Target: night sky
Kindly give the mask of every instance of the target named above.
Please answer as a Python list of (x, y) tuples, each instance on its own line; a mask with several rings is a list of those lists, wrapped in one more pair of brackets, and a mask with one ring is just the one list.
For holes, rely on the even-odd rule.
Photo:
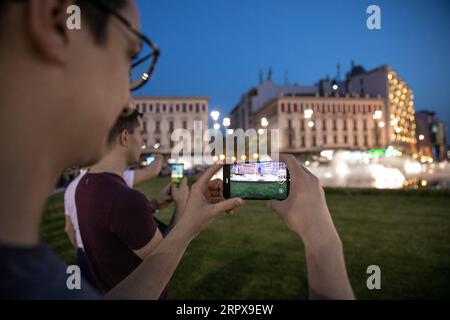
[[(259, 81), (259, 70), (263, 68), (265, 78), (270, 65), (273, 69), (273, 81), (280, 84), (286, 81), (293, 83), (310, 84), (327, 75), (336, 77), (336, 64), (341, 64), (341, 80), (349, 69), (351, 59), (369, 69), (389, 63), (414, 90), (416, 111), (424, 109), (436, 111), (439, 118), (450, 125), (450, 1), (424, 0), (355, 1), (347, 0), (335, 1), (251, 0), (137, 0), (141, 15), (143, 32), (161, 48), (162, 55), (152, 81), (135, 94), (142, 95), (204, 95), (210, 97), (210, 109), (217, 109), (227, 114), (239, 100), (241, 95)], [(367, 7), (376, 3), (381, 9), (381, 30), (370, 30), (366, 27)]]

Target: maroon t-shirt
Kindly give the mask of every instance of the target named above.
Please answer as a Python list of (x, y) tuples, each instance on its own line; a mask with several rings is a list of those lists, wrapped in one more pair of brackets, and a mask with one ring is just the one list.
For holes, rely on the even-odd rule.
[[(87, 173), (80, 181), (76, 190), (75, 199), (80, 232), (86, 254), (88, 258), (91, 270), (101, 293), (107, 293), (134, 270), (142, 261), (133, 251), (140, 249), (150, 242), (157, 230), (157, 224), (153, 217), (153, 210), (145, 195), (129, 187), (121, 176), (111, 173)], [(166, 298), (167, 291), (165, 289), (160, 298)]]

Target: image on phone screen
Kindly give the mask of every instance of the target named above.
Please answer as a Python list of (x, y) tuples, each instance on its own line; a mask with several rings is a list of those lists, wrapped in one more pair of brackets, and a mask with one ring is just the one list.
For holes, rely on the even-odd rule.
[(155, 159), (155, 157), (153, 156), (148, 156), (147, 158), (146, 156), (146, 161), (147, 165), (151, 164)]
[(182, 182), (184, 175), (184, 165), (182, 164), (171, 164), (171, 182), (178, 185)]
[(226, 165), (224, 168), (224, 198), (240, 197), (244, 199), (276, 199), (281, 200), (286, 199), (289, 193), (289, 173), (285, 163), (281, 162), (256, 162), (252, 163), (239, 163)]

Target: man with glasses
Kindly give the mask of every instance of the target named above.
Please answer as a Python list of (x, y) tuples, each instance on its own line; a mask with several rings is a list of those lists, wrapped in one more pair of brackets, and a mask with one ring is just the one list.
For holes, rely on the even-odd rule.
[[(0, 127), (2, 153), (0, 162), (0, 299), (49, 298), (96, 298), (97, 294), (92, 289), (72, 290), (67, 286), (67, 268), (45, 245), (40, 243), (39, 232), (44, 204), (61, 172), (72, 165), (88, 166), (98, 161), (105, 151), (109, 131), (130, 99), (130, 89), (141, 87), (152, 75), (158, 55), (156, 47), (138, 31), (139, 19), (134, 0), (1, 0), (0, 5)], [(304, 242), (307, 261), (311, 297), (345, 299), (354, 297), (346, 274), (341, 242), (333, 224), (318, 180), (290, 156), (282, 156), (290, 171), (292, 183), (289, 198), (283, 201), (274, 201), (267, 203)], [(221, 212), (232, 210), (243, 203), (242, 199), (236, 198), (224, 200), (217, 184), (210, 181), (222, 165), (213, 165), (207, 169), (192, 187), (182, 216), (170, 231), (130, 274), (108, 292), (107, 297), (134, 299), (158, 299), (169, 281), (190, 242)], [(67, 30), (66, 25), (66, 8), (74, 3), (80, 6), (83, 17), (81, 30)]]
[[(98, 161), (104, 154), (108, 133), (125, 106), (129, 105), (130, 91), (143, 85), (151, 76), (158, 56), (156, 48), (147, 38), (138, 32), (139, 18), (135, 2), (131, 0), (85, 0), (71, 1), (1, 0), (0, 5), (0, 132), (4, 138), (1, 143), (0, 183), (0, 299), (46, 298), (94, 298), (98, 295), (88, 288), (70, 290), (67, 285), (67, 268), (61, 260), (40, 241), (39, 231), (45, 202), (61, 172), (72, 165), (88, 166)], [(195, 211), (186, 212), (180, 221), (133, 273), (111, 291), (113, 297), (157, 299), (168, 282), (190, 241), (205, 227), (215, 214), (235, 207), (240, 200), (234, 199), (211, 204), (205, 196), (209, 179), (205, 178), (196, 187), (201, 198), (195, 201)], [(80, 6), (82, 18), (81, 30), (66, 29), (67, 7), (73, 4)]]

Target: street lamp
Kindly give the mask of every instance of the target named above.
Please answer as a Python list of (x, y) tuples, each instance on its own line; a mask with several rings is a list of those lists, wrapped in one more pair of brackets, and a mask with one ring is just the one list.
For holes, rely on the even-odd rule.
[(382, 117), (382, 112), (381, 110), (377, 110), (374, 112), (373, 119), (376, 120), (380, 120)]
[(210, 115), (213, 120), (213, 121), (217, 121), (218, 120), (220, 115), (219, 111), (212, 111), (210, 114)]
[(226, 129), (227, 128), (231, 125), (231, 121), (230, 118), (227, 117), (223, 119), (223, 125)]
[(373, 119), (376, 121), (374, 129), (375, 131), (375, 143), (378, 148), (379, 146), (379, 128), (384, 128), (385, 126), (385, 122), (383, 121), (379, 121), (381, 120), (383, 116), (383, 112), (380, 110), (376, 110), (373, 115)]
[(267, 127), (269, 123), (268, 122), (267, 118), (266, 117), (262, 117), (261, 120), (261, 126), (263, 127)]
[(311, 109), (307, 109), (305, 110), (304, 111), (304, 117), (305, 119), (309, 119), (311, 118), (313, 114), (313, 110)]
[(219, 130), (220, 128), (220, 124), (218, 123), (214, 123), (214, 127), (213, 125), (214, 130)]

